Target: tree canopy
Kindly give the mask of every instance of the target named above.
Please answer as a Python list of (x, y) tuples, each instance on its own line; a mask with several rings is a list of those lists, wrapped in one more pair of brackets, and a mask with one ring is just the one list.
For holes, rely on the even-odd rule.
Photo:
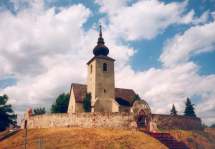
[(33, 115), (41, 115), (46, 113), (46, 111), (45, 107), (41, 108), (43, 107), (41, 107), (33, 109)]
[(14, 125), (18, 122), (16, 122), (17, 117), (16, 113), (15, 115), (11, 105), (9, 104), (7, 104), (8, 98), (8, 96), (6, 95), (2, 95), (4, 96), (0, 96), (0, 131), (2, 131), (6, 129), (8, 127), (9, 127), (10, 124)]
[(137, 94), (134, 95), (132, 101), (133, 99), (132, 103), (133, 103), (137, 100), (141, 100), (140, 96)]
[(85, 112), (91, 112), (91, 94), (89, 93), (87, 93), (83, 100), (83, 108)]
[(66, 113), (68, 109), (69, 102), (69, 98), (70, 98), (69, 94), (61, 93), (63, 94), (60, 94), (57, 98), (55, 102), (52, 106), (51, 109), (51, 113)]
[(185, 108), (184, 114), (185, 116), (196, 117), (196, 115), (194, 109), (194, 103), (193, 105), (188, 97), (185, 104), (186, 107)]
[(170, 112), (170, 115), (174, 116), (177, 115), (177, 111), (173, 103), (172, 108)]
[(215, 128), (215, 124), (213, 124), (209, 127), (211, 128)]

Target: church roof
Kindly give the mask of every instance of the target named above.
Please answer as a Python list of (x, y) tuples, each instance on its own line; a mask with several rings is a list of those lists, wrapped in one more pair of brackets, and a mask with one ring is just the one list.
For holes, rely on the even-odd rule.
[(96, 59), (104, 59), (108, 60), (115, 61), (113, 58), (106, 56), (98, 55), (100, 56), (95, 56), (87, 62), (88, 66), (94, 59), (98, 58)]
[(83, 98), (84, 98), (87, 92), (87, 88), (86, 85), (73, 83), (71, 87), (72, 87), (74, 94), (76, 102), (83, 102)]
[[(115, 98), (117, 102), (121, 105), (129, 106), (128, 103), (131, 105), (132, 105), (133, 99), (133, 97), (137, 94), (131, 89), (117, 88), (115, 88)], [(126, 102), (127, 100), (127, 104)], [(126, 101), (123, 101), (124, 100)]]
[(103, 40), (102, 33), (102, 26), (101, 25), (99, 26), (100, 30), (99, 36), (97, 44), (93, 50), (93, 54), (96, 56), (101, 56), (99, 55), (106, 56), (107, 56), (109, 52), (109, 50), (105, 45), (104, 38)]
[[(115, 88), (115, 100), (121, 105), (127, 106), (131, 106), (133, 101), (133, 97), (135, 96), (135, 92), (131, 89), (117, 88)], [(81, 84), (73, 83), (71, 87), (73, 90), (76, 102), (82, 103), (85, 96), (87, 92), (87, 86), (85, 84)]]

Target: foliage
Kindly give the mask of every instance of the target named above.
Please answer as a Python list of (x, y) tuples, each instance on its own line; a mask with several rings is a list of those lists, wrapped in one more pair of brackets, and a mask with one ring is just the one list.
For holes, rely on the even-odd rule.
[(177, 111), (173, 103), (172, 108), (170, 112), (170, 115), (174, 116), (177, 115)]
[(213, 124), (209, 127), (211, 128), (215, 128), (215, 124)]
[(6, 95), (2, 95), (4, 96), (0, 96), (0, 131), (2, 131), (6, 129), (10, 124), (14, 125), (18, 122), (16, 122), (17, 117), (16, 113), (15, 115), (11, 105), (9, 104), (7, 104), (8, 98), (8, 96)]
[(83, 100), (83, 108), (85, 112), (91, 112), (91, 94), (89, 93), (87, 93)]
[(196, 115), (194, 109), (194, 103), (193, 105), (188, 97), (185, 104), (186, 104), (186, 105), (184, 113), (185, 116), (196, 117)]
[(208, 125), (207, 125), (203, 123), (202, 126), (202, 128), (208, 128)]
[(137, 94), (135, 94), (133, 98), (133, 102), (131, 103), (133, 103), (137, 100), (141, 100), (140, 96)]
[(51, 113), (66, 113), (68, 109), (70, 95), (68, 94), (63, 93), (61, 94), (57, 97), (57, 98), (55, 102), (52, 106), (51, 109)]
[(41, 107), (33, 109), (33, 115), (41, 115), (46, 113), (46, 111), (45, 107), (42, 108)]

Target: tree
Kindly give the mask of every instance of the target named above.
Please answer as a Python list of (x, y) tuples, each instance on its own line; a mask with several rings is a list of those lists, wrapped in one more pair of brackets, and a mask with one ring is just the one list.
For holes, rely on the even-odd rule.
[(170, 115), (174, 116), (177, 115), (177, 111), (173, 103), (172, 108), (170, 112)]
[(186, 104), (186, 105), (184, 113), (185, 116), (196, 117), (196, 115), (194, 109), (194, 103), (193, 105), (188, 97), (185, 104)]
[(4, 96), (0, 96), (0, 131), (2, 131), (6, 129), (11, 123), (11, 125), (15, 125), (17, 123), (16, 121), (17, 117), (16, 113), (15, 115), (11, 105), (9, 104), (7, 104), (8, 98), (8, 96), (6, 95), (2, 95)]
[(33, 115), (41, 115), (46, 113), (46, 111), (45, 107), (42, 108), (41, 107), (33, 109)]
[(85, 112), (91, 112), (91, 94), (89, 93), (87, 93), (83, 100), (83, 108)]
[(211, 128), (215, 128), (215, 124), (213, 124), (209, 127)]
[(132, 102), (133, 103), (138, 100), (141, 100), (140, 96), (137, 94), (136, 93), (133, 97)]
[(202, 128), (205, 128), (203, 129), (207, 128), (209, 128), (207, 127), (209, 126), (204, 123), (202, 123)]
[(63, 94), (60, 94), (57, 98), (55, 102), (52, 106), (51, 109), (51, 113), (66, 113), (68, 109), (69, 102), (69, 98), (70, 98), (69, 94), (61, 93)]

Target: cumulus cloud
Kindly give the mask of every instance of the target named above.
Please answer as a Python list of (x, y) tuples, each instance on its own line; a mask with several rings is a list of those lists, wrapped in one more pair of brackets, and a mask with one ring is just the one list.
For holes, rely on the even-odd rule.
[(105, 13), (109, 16), (108, 21), (110, 24), (110, 30), (114, 32), (119, 36), (127, 40), (132, 40), (151, 39), (155, 37), (159, 34), (163, 32), (168, 26), (175, 24), (186, 24), (195, 22), (196, 23), (205, 22), (207, 18), (207, 14), (205, 14), (199, 18), (194, 18), (194, 11), (192, 10), (186, 14), (185, 12), (187, 4), (187, 1), (181, 2), (176, 2), (166, 3), (156, 0), (142, 0), (132, 3), (127, 0), (120, 1), (110, 0), (97, 0), (96, 2), (101, 5), (100, 11)]
[[(97, 2), (100, 6), (100, 12), (107, 14), (102, 18), (104, 29), (103, 33), (106, 44), (110, 50), (110, 56), (116, 59), (116, 86), (121, 87), (132, 88), (144, 98), (150, 105), (154, 113), (169, 113), (172, 104), (175, 104), (180, 113), (183, 113), (184, 104), (184, 100), (188, 97), (198, 96), (200, 101), (196, 102), (197, 114), (210, 124), (215, 120), (213, 115), (215, 108), (214, 101), (215, 93), (214, 89), (215, 79), (215, 75), (208, 75), (202, 76), (198, 74), (199, 66), (189, 60), (191, 55), (212, 50), (214, 46), (214, 22), (204, 24), (207, 19), (209, 11), (204, 13), (198, 18), (193, 10), (185, 13), (187, 2), (172, 3), (165, 3), (157, 0), (147, 1), (149, 0), (131, 2), (126, 0), (118, 1), (108, 1), (102, 0)], [(0, 90), (0, 94), (5, 93), (9, 95), (10, 101), (15, 107), (16, 111), (20, 114), (28, 107), (32, 107), (42, 105), (50, 107), (57, 95), (63, 92), (68, 92), (72, 82), (86, 83), (86, 63), (92, 56), (92, 50), (96, 43), (98, 35), (94, 23), (89, 30), (85, 30), (83, 26), (93, 14), (87, 7), (81, 4), (74, 5), (64, 8), (45, 8), (42, 0), (30, 0), (32, 1), (20, 0), (15, 4), (17, 12), (15, 15), (7, 11), (0, 12), (0, 16), (4, 21), (0, 21), (0, 62), (2, 67), (0, 67), (0, 77), (11, 75), (16, 78), (16, 83)], [(173, 24), (188, 24), (195, 25), (183, 33), (177, 35), (164, 45), (160, 60), (164, 67), (140, 71), (133, 70), (129, 62), (135, 51), (126, 41), (134, 40), (151, 39), (155, 37)], [(27, 8), (22, 8), (20, 2), (28, 2)]]
[[(16, 16), (9, 11), (4, 11), (0, 13), (0, 17), (5, 21), (0, 21), (0, 53), (1, 51), (0, 60), (1, 64), (0, 71), (0, 76), (4, 77), (8, 75), (13, 75), (16, 79), (16, 83), (0, 90), (1, 94), (5, 93), (9, 95), (10, 99), (9, 102), (15, 106), (16, 112), (21, 113), (28, 107), (33, 107), (37, 105), (42, 105), (50, 107), (57, 95), (63, 92), (69, 92), (70, 84), (73, 82), (85, 83), (86, 79), (86, 63), (92, 56), (92, 50), (96, 43), (98, 36), (98, 34), (95, 28), (85, 31), (83, 25), (87, 21), (91, 14), (90, 10), (81, 4), (75, 5), (65, 8), (45, 8), (43, 3), (38, 3), (34, 0), (29, 2), (29, 6), (18, 11), (17, 10)], [(133, 49), (118, 42), (111, 38), (111, 34), (106, 33), (106, 29), (104, 29), (104, 35), (109, 42), (107, 42), (110, 48), (114, 48), (116, 50), (110, 52), (111, 55), (123, 64), (127, 63), (128, 59), (133, 53)], [(15, 4), (18, 10), (20, 2)], [(123, 54), (118, 54), (123, 50)]]
[(214, 31), (215, 25), (215, 21), (213, 21), (213, 22), (202, 25), (193, 26), (182, 34), (177, 34), (174, 38), (169, 40), (166, 44), (164, 48), (164, 52), (162, 54), (160, 58), (162, 62), (165, 66), (173, 66), (179, 63), (187, 62), (190, 58), (193, 55), (214, 50), (215, 50), (214, 45), (215, 47), (215, 29)]
[(208, 117), (214, 113), (215, 107), (214, 98), (215, 100), (215, 91), (214, 87), (215, 79), (215, 75), (201, 76), (198, 73), (198, 66), (192, 62), (187, 62), (189, 63), (180, 64), (174, 67), (170, 68), (162, 68), (158, 69), (152, 68), (146, 71), (142, 71), (136, 72), (129, 67), (124, 68), (124, 69), (117, 72), (116, 79), (117, 86), (121, 86), (135, 89), (137, 93), (149, 103), (154, 113), (168, 113), (171, 108), (172, 104), (174, 104), (179, 112), (179, 114), (183, 114), (184, 110), (184, 103), (187, 97), (200, 97), (199, 101), (192, 100), (195, 104), (197, 115), (203, 118), (204, 122), (211, 122), (215, 120), (215, 117)]
[[(34, 5), (34, 7), (28, 7), (22, 10), (18, 11), (16, 15), (15, 15), (8, 11), (1, 12), (0, 16), (4, 21), (0, 21), (0, 53), (1, 51), (0, 60), (1, 64), (0, 71), (0, 77), (12, 74), (17, 80), (16, 84), (7, 87), (1, 90), (0, 92), (8, 94), (10, 98), (9, 102), (14, 105), (17, 113), (22, 113), (26, 108), (38, 105), (44, 105), (50, 108), (50, 105), (56, 97), (56, 96), (65, 91), (68, 91), (71, 83), (75, 81), (83, 82), (85, 75), (85, 69), (74, 69), (77, 68), (84, 68), (86, 61), (82, 60), (88, 58), (90, 54), (88, 50), (91, 45), (85, 37), (85, 32), (83, 29), (83, 25), (91, 14), (90, 10), (81, 4), (62, 9), (56, 13), (55, 8), (45, 9), (42, 4), (38, 5), (33, 0), (30, 6)], [(90, 37), (95, 37), (95, 30), (94, 35)], [(88, 45), (84, 47), (83, 45)]]

